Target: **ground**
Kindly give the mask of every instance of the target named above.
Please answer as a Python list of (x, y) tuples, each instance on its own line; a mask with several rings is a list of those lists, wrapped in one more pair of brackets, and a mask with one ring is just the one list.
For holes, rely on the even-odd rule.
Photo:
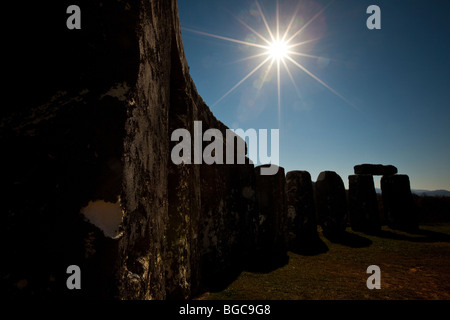
[[(255, 299), (272, 300), (450, 300), (450, 223), (444, 224), (421, 225), (417, 234), (396, 231), (384, 226), (381, 233), (375, 236), (357, 232), (347, 229), (347, 239), (340, 243), (332, 242), (325, 238), (319, 230), (321, 238), (328, 248), (326, 252), (308, 256), (289, 252), (289, 261), (287, 265), (267, 273), (255, 273), (245, 271), (223, 291), (206, 293), (197, 299), (204, 300), (251, 300)], [(369, 290), (366, 285), (367, 278), (371, 275), (365, 272), (370, 265), (378, 265), (381, 270), (381, 290)]]

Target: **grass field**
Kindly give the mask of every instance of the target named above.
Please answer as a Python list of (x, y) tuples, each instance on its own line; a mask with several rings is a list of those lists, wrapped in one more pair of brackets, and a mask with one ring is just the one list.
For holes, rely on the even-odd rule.
[[(370, 299), (381, 300), (405, 300), (409, 299), (430, 300), (450, 300), (450, 223), (445, 224), (421, 225), (419, 234), (413, 234), (392, 230), (384, 226), (381, 233), (376, 236), (368, 235), (347, 229), (347, 240), (343, 243), (334, 243), (325, 238), (319, 230), (321, 239), (328, 248), (327, 252), (309, 256), (305, 256), (289, 252), (289, 262), (284, 266), (268, 273), (242, 272), (236, 280), (223, 291), (207, 293), (198, 298), (208, 300), (299, 300), (366, 300)], [(369, 290), (366, 285), (367, 278), (371, 275), (365, 272), (370, 265), (378, 265), (381, 270), (381, 290)]]

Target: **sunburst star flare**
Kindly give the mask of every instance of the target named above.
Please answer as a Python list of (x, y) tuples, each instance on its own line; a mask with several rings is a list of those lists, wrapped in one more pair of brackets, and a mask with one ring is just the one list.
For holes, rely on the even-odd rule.
[[(278, 105), (279, 119), (281, 116), (281, 69), (283, 68), (288, 75), (296, 90), (297, 94), (299, 93), (298, 87), (295, 82), (289, 67), (294, 67), (298, 68), (348, 104), (354, 107), (347, 99), (292, 57), (320, 58), (321, 57), (297, 51), (303, 46), (307, 44), (318, 40), (317, 38), (311, 39), (302, 39), (301, 36), (304, 30), (309, 26), (330, 6), (331, 2), (319, 11), (298, 30), (292, 30), (295, 19), (299, 11), (298, 5), (287, 27), (281, 35), (280, 32), (279, 6), (277, 0), (276, 11), (276, 25), (273, 31), (271, 28), (261, 6), (257, 0), (255, 4), (261, 17), (270, 38), (268, 39), (251, 27), (240, 18), (236, 18), (240, 23), (261, 40), (264, 44), (245, 41), (186, 28), (182, 30), (223, 40), (255, 48), (262, 51), (238, 61), (257, 59), (265, 56), (263, 61), (258, 64), (212, 105), (214, 107), (222, 101), (237, 88), (266, 64), (270, 64), (268, 69), (269, 71), (275, 62), (276, 66)], [(266, 73), (264, 77), (268, 77)]]

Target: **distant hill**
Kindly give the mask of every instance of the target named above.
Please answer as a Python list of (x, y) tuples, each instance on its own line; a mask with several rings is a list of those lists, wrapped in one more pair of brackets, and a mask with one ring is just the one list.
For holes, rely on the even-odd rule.
[(450, 197), (450, 191), (446, 190), (436, 190), (432, 191), (426, 190), (412, 190), (411, 189), (412, 193), (419, 195), (432, 196), (443, 196)]
[[(434, 191), (418, 189), (413, 189), (410, 191), (414, 194), (421, 196), (425, 195), (426, 196), (434, 196), (439, 197), (441, 196), (450, 197), (450, 191), (446, 190), (434, 190)], [(381, 189), (377, 188), (376, 187), (376, 192), (380, 194), (381, 194)]]

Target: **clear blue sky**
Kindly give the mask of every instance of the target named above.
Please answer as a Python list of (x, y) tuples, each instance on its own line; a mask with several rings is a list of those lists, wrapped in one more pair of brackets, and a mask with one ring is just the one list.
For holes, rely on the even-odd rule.
[[(281, 62), (281, 112), (278, 112), (277, 69), (275, 63), (263, 82), (268, 62), (216, 105), (218, 100), (266, 58), (243, 59), (265, 51), (260, 48), (215, 38), (191, 31), (195, 30), (252, 43), (264, 44), (263, 40), (241, 22), (245, 23), (266, 38), (270, 38), (255, 1), (239, 0), (178, 0), (183, 40), (191, 75), (199, 93), (210, 107), (215, 116), (231, 128), (280, 129), (280, 164), (287, 172), (293, 170), (308, 170), (315, 181), (320, 172), (326, 170), (336, 171), (348, 187), (348, 175), (353, 174), (353, 166), (362, 163), (379, 163), (396, 165), (400, 173), (409, 174), (413, 189), (450, 189), (450, 18), (450, 0), (399, 0), (393, 1), (371, 0), (341, 0), (332, 2), (319, 0), (279, 0), (280, 34), (285, 30), (298, 6), (300, 7), (289, 33), (293, 35), (322, 9), (327, 8), (293, 40), (291, 44), (314, 39), (318, 40), (291, 49), (314, 57), (290, 55), (297, 62), (338, 93), (341, 98), (286, 59), (295, 87)], [(276, 0), (260, 0), (259, 4), (273, 32), (276, 33)], [(366, 27), (367, 7), (374, 4), (381, 8), (381, 30), (370, 30)], [(379, 187), (379, 177), (374, 181)]]

